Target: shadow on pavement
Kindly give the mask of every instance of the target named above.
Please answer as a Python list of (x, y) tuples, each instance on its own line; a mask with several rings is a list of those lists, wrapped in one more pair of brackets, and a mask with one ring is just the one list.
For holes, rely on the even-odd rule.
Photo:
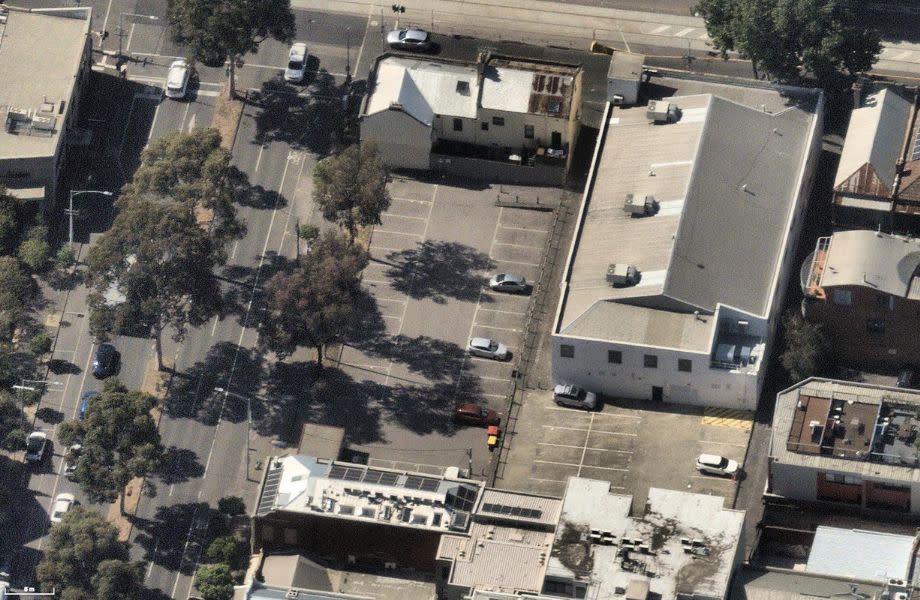
[(387, 275), (392, 278), (392, 288), (414, 299), (429, 298), (438, 303), (445, 303), (449, 299), (468, 301), (476, 301), (485, 282), (484, 278), (478, 272), (494, 269), (496, 264), (489, 256), (468, 245), (452, 242), (426, 240), (417, 244), (416, 248), (389, 253), (386, 258), (394, 265), (388, 269)]
[(201, 477), (204, 473), (204, 466), (199, 462), (197, 454), (190, 449), (171, 446), (165, 450), (163, 461), (159, 470), (161, 481), (166, 484), (182, 483), (191, 479)]

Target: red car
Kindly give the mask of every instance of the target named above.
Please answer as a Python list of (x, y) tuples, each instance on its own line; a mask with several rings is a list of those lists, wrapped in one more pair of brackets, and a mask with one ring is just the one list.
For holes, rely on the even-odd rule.
[(488, 409), (474, 403), (468, 403), (457, 406), (454, 417), (456, 421), (467, 424), (479, 426), (498, 425), (501, 419), (494, 410)]

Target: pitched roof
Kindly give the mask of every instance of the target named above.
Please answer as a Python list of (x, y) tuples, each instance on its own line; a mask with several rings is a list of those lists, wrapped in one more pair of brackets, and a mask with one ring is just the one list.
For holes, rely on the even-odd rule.
[(875, 94), (868, 96), (863, 106), (852, 112), (834, 183), (835, 188), (846, 180), (866, 164), (870, 165), (879, 180), (891, 190), (894, 184), (896, 162), (900, 154), (910, 113), (910, 103), (892, 91), (886, 88)]
[(920, 264), (920, 241), (864, 230), (835, 232), (830, 238), (825, 266), (819, 283), (820, 287), (845, 286), (871, 287), (894, 296), (907, 297)]

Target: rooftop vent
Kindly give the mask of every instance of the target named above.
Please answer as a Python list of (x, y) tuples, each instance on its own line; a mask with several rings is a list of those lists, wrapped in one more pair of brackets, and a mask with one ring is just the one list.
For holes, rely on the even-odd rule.
[(634, 193), (628, 193), (625, 197), (623, 206), (623, 210), (633, 216), (646, 216), (654, 214), (657, 210), (658, 204), (653, 195), (636, 196)]
[(293, 599), (298, 598), (299, 594), (298, 590), (293, 589), (289, 589), (285, 594), (285, 598), (288, 599)]
[(470, 89), (469, 82), (465, 80), (458, 80), (456, 83), (456, 92), (463, 95), (469, 95)]
[(613, 263), (608, 266), (606, 277), (607, 282), (616, 287), (626, 287), (636, 285), (639, 281), (641, 277), (640, 273), (636, 266), (623, 263)]
[(665, 123), (671, 123), (677, 121), (678, 117), (678, 109), (676, 105), (660, 100), (653, 100), (648, 102), (646, 115), (650, 122), (658, 124)]

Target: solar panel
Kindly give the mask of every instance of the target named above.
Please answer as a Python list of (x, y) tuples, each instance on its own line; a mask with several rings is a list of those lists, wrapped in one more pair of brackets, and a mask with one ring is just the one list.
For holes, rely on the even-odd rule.
[(349, 470), (345, 467), (338, 465), (334, 465), (330, 470), (327, 476), (330, 479), (343, 479), (345, 474)]
[(361, 481), (364, 474), (364, 469), (347, 468), (344, 474), (343, 479), (349, 481)]
[(484, 512), (505, 516), (533, 519), (539, 519), (543, 513), (539, 510), (491, 503), (484, 503), (480, 510)]
[(381, 472), (380, 484), (385, 485), (389, 485), (391, 486), (396, 484), (398, 480), (398, 474), (389, 472)]
[(423, 478), (416, 476), (408, 476), (404, 482), (403, 487), (410, 489), (420, 489), (421, 484)]
[(439, 486), (439, 482), (436, 480), (427, 478), (422, 481), (420, 489), (426, 491), (430, 491), (432, 492), (437, 490)]
[(380, 480), (383, 474), (383, 472), (368, 470), (364, 475), (362, 481), (369, 483), (379, 483)]

